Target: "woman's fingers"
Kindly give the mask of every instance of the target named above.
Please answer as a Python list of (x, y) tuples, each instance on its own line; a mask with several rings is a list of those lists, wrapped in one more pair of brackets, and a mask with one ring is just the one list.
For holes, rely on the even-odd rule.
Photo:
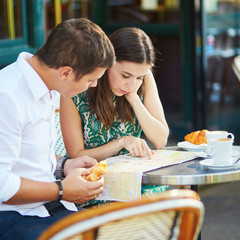
[(152, 159), (152, 154), (151, 149), (150, 149), (145, 141), (146, 140), (143, 140), (142, 145), (143, 156), (147, 156), (149, 158), (147, 159)]
[(147, 156), (150, 160), (152, 157), (152, 150), (150, 149), (145, 141), (145, 140), (137, 138), (134, 138), (133, 140), (127, 149), (129, 151), (131, 155), (141, 157)]
[(145, 151), (148, 158), (148, 159), (152, 159), (152, 150), (147, 146), (146, 145)]

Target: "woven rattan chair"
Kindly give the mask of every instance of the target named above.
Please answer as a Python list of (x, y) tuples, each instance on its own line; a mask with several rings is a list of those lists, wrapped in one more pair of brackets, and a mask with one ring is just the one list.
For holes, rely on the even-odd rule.
[[(238, 56), (236, 56), (233, 61), (232, 68), (233, 66), (233, 70), (239, 82), (240, 82), (240, 55)], [(239, 85), (240, 87), (240, 84)]]
[(114, 239), (119, 240), (142, 240), (147, 239), (152, 240), (156, 239), (161, 240), (170, 239), (175, 240), (179, 239), (184, 240), (188, 240), (197, 239), (203, 221), (204, 207), (202, 203), (198, 198), (198, 194), (192, 190), (186, 189), (176, 189), (163, 192), (153, 197), (127, 202), (116, 203), (109, 205), (78, 212), (67, 217), (54, 224), (49, 228), (40, 236), (39, 240), (76, 239), (91, 240), (95, 239), (100, 240), (110, 240)]
[(63, 139), (62, 134), (60, 123), (60, 110), (58, 109), (56, 109), (55, 114), (55, 123), (57, 135), (57, 138), (55, 146), (55, 154), (61, 156), (67, 156), (66, 151)]

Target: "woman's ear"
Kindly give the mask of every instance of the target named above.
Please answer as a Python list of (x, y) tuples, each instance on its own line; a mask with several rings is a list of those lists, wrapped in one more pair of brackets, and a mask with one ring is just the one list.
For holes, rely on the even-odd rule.
[(72, 68), (68, 66), (63, 66), (65, 67), (61, 67), (58, 69), (60, 78), (65, 81), (65, 80), (69, 80), (73, 79), (72, 73), (73, 75), (73, 70)]

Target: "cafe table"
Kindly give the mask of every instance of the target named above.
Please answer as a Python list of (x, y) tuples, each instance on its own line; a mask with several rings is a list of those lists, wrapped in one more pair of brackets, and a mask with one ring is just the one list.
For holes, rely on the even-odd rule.
[[(193, 190), (198, 191), (198, 185), (204, 185), (222, 183), (231, 182), (240, 180), (240, 167), (233, 168), (229, 169), (225, 169), (217, 170), (203, 167), (199, 162), (204, 159), (200, 158), (196, 158), (196, 159), (188, 161), (183, 163), (165, 167), (157, 169), (143, 173), (143, 184), (164, 185), (189, 186)], [(240, 146), (234, 145), (232, 149), (238, 152), (236, 158), (240, 158)], [(172, 147), (166, 147), (165, 150), (182, 150), (178, 147), (174, 146)], [(198, 239), (202, 239), (200, 234)]]
[[(240, 166), (235, 168), (217, 170), (209, 168), (206, 168), (199, 164), (202, 158), (197, 158), (183, 163), (165, 167), (143, 173), (143, 184), (164, 185), (169, 185), (186, 186), (186, 185), (190, 186), (193, 190), (197, 191), (199, 185), (215, 184), (219, 183), (223, 183), (235, 181), (240, 181)], [(239, 152), (236, 158), (240, 157), (240, 146), (235, 145), (232, 149)], [(165, 150), (182, 150), (178, 147), (174, 146), (172, 147), (166, 147)]]

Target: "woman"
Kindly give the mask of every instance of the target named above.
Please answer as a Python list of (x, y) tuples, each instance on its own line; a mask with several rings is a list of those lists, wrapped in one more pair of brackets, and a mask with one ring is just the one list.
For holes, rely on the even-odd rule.
[(145, 141), (139, 137), (143, 131), (148, 140), (152, 142), (157, 149), (161, 149), (166, 145), (169, 133), (162, 106), (155, 81), (151, 71), (154, 64), (154, 51), (152, 43), (150, 39), (141, 29), (135, 28), (124, 28), (115, 32), (109, 37), (115, 49), (116, 61), (113, 67), (107, 70), (101, 79), (99, 79), (98, 84), (95, 88), (91, 88), (87, 91), (72, 98), (72, 99), (61, 97), (60, 110), (60, 117), (61, 125), (64, 141), (68, 156), (72, 158), (83, 155), (87, 155), (100, 160), (116, 155), (129, 153), (134, 156), (148, 156), (149, 160), (152, 156), (152, 152)]

